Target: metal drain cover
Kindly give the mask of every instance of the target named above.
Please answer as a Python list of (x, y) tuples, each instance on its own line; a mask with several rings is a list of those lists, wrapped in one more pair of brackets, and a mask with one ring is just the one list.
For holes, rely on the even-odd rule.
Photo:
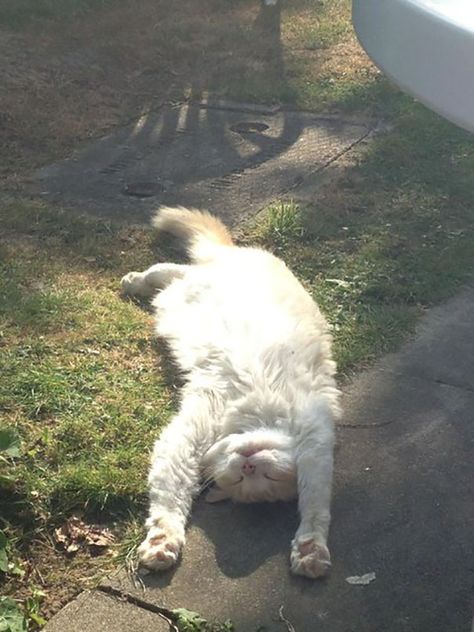
[(240, 134), (257, 133), (262, 133), (269, 129), (269, 125), (261, 122), (249, 121), (241, 121), (237, 123), (230, 126), (230, 129), (235, 132)]
[(124, 194), (129, 196), (141, 198), (147, 198), (156, 196), (161, 193), (163, 193), (165, 189), (161, 184), (157, 182), (143, 181), (133, 181), (126, 184), (123, 190)]
[(43, 196), (65, 205), (101, 215), (117, 215), (135, 222), (148, 222), (150, 214), (159, 204), (176, 204), (206, 208), (222, 217), (231, 224), (255, 212), (305, 179), (308, 175), (323, 168), (367, 134), (369, 127), (365, 124), (300, 112), (290, 112), (247, 105), (227, 107), (221, 103), (214, 107), (203, 104), (188, 104), (149, 113), (133, 124), (120, 129), (83, 149), (70, 159), (41, 169), (35, 177)]

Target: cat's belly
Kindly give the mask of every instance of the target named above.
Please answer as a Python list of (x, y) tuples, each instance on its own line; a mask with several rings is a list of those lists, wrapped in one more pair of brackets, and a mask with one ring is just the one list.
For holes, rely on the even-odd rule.
[(233, 266), (204, 266), (195, 268), (183, 278), (175, 281), (156, 297), (154, 304), (156, 311), (156, 332), (170, 342), (175, 355), (183, 369), (190, 370), (205, 363), (230, 364), (244, 369), (260, 357), (279, 347), (286, 346), (289, 354), (307, 346), (324, 332), (326, 324), (316, 305), (290, 273), (285, 269), (282, 281), (269, 266), (252, 272)]

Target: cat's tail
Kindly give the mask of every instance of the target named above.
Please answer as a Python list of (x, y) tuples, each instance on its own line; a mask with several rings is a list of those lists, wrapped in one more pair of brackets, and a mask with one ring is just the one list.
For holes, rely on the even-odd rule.
[(205, 263), (213, 260), (222, 246), (233, 246), (233, 240), (228, 230), (220, 220), (209, 213), (182, 207), (161, 207), (152, 220), (153, 226), (159, 231), (168, 232), (187, 241), (187, 247), (191, 260), (197, 263)]

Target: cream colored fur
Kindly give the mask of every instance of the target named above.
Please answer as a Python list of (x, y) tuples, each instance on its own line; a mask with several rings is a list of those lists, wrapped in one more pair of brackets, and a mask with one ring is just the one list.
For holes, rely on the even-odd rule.
[(207, 499), (211, 502), (227, 498), (245, 502), (287, 500), (297, 495), (301, 522), (291, 545), (290, 562), (293, 572), (311, 577), (323, 576), (331, 565), (326, 542), (329, 527), (334, 435), (333, 422), (339, 413), (339, 393), (334, 379), (335, 365), (331, 356), (331, 340), (326, 322), (315, 303), (282, 261), (262, 249), (236, 247), (223, 224), (211, 215), (181, 208), (162, 208), (156, 216), (154, 225), (186, 240), (192, 265), (157, 264), (142, 273), (131, 272), (121, 280), (124, 293), (153, 298), (157, 334), (168, 341), (175, 359), (186, 379), (179, 411), (155, 444), (149, 478), (150, 496), (150, 516), (147, 522), (148, 534), (139, 551), (141, 562), (152, 569), (164, 569), (176, 563), (185, 540), (185, 527), (193, 498), (199, 494), (203, 482), (214, 482)]

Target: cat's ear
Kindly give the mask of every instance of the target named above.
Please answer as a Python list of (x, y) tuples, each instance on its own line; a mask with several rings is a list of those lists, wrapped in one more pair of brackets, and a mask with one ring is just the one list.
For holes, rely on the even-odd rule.
[(205, 501), (209, 503), (216, 503), (228, 499), (230, 496), (223, 490), (219, 488), (214, 486), (209, 489), (205, 497)]

